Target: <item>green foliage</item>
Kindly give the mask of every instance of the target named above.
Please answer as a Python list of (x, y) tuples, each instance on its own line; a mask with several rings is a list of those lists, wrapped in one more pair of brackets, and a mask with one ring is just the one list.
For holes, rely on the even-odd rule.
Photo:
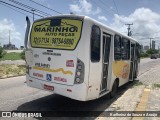
[(137, 82), (135, 82), (134, 85), (135, 86), (145, 85), (141, 82), (139, 81)]
[(12, 52), (10, 53), (6, 53), (0, 60), (20, 60), (21, 58), (20, 53)]
[(141, 57), (149, 57), (149, 54), (147, 53), (141, 53)]
[(24, 50), (20, 53), (21, 59), (25, 60), (25, 50)]
[(0, 45), (0, 57), (1, 59), (3, 55), (2, 52), (3, 54), (3, 49)]
[(0, 58), (2, 58), (6, 53), (2, 47), (0, 45)]
[(156, 88), (160, 88), (160, 84), (154, 84), (153, 87)]
[(145, 52), (148, 54), (158, 54), (159, 51), (155, 49), (150, 49)]

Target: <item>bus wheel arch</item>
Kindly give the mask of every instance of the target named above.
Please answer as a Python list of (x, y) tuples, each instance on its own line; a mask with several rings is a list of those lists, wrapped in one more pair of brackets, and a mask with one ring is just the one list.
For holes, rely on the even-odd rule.
[(116, 78), (113, 83), (112, 88), (110, 92), (110, 98), (112, 98), (116, 95), (118, 87), (119, 87), (119, 78)]

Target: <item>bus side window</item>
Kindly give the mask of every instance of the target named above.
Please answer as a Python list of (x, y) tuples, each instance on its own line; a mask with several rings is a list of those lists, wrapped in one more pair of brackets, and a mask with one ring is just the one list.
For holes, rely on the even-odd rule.
[(115, 60), (120, 60), (121, 58), (121, 37), (119, 35), (115, 35), (114, 40), (114, 56)]
[(121, 47), (122, 60), (129, 60), (130, 58), (130, 41), (128, 39), (124, 38), (122, 38)]
[(101, 32), (99, 27), (95, 25), (92, 26), (91, 39), (91, 61), (94, 62), (99, 62), (100, 58), (100, 40)]

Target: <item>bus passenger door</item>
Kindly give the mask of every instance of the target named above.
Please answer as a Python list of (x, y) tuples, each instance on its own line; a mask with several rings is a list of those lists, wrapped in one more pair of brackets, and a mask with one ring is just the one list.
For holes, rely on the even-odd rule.
[(103, 45), (102, 52), (102, 76), (101, 80), (100, 93), (101, 94), (105, 93), (107, 90), (107, 86), (108, 72), (109, 61), (110, 51), (111, 37), (111, 35), (104, 33), (103, 34), (103, 42), (101, 43), (103, 43), (102, 47)]
[(140, 57), (140, 45), (138, 44), (136, 44), (135, 50), (135, 54), (134, 65), (135, 69), (134, 70), (133, 77), (136, 78), (137, 78), (139, 69)]
[(130, 71), (129, 80), (132, 81), (134, 80), (134, 75), (135, 67), (134, 63), (135, 65), (135, 44), (132, 44), (131, 42), (131, 58), (130, 67)]

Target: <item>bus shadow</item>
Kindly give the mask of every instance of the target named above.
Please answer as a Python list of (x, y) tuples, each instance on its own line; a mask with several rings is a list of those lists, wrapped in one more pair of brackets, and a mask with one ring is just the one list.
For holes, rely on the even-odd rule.
[[(74, 113), (74, 111), (85, 112), (88, 112), (84, 115), (86, 115), (87, 118), (87, 114), (88, 113), (88, 117), (91, 117), (90, 119), (94, 119), (97, 117), (107, 109), (110, 109), (111, 104), (124, 94), (126, 90), (127, 91), (130, 88), (139, 81), (136, 80), (135, 82), (130, 82), (124, 85), (118, 89), (118, 91), (117, 95), (113, 98), (111, 99), (108, 94), (98, 99), (84, 102), (75, 100), (73, 100), (69, 98), (54, 94), (52, 95), (47, 96), (37, 99), (34, 100), (23, 104), (18, 107), (16, 111), (40, 111), (38, 112), (45, 111), (63, 111), (62, 113), (65, 111), (67, 114), (67, 111), (73, 111), (73, 115)], [(93, 116), (90, 116), (90, 112), (95, 112), (98, 111), (97, 114), (92, 117)], [(66, 119), (66, 117), (63, 118), (63, 115), (61, 116), (62, 115), (58, 116), (62, 119)], [(73, 117), (68, 119), (80, 119), (76, 117), (77, 118), (75, 118)], [(43, 120), (45, 119), (40, 118), (38, 118), (36, 119)], [(49, 118), (44, 118), (48, 120), (50, 120), (50, 118)], [(113, 110), (109, 110), (107, 111), (111, 111)], [(80, 115), (79, 117), (81, 117)]]

